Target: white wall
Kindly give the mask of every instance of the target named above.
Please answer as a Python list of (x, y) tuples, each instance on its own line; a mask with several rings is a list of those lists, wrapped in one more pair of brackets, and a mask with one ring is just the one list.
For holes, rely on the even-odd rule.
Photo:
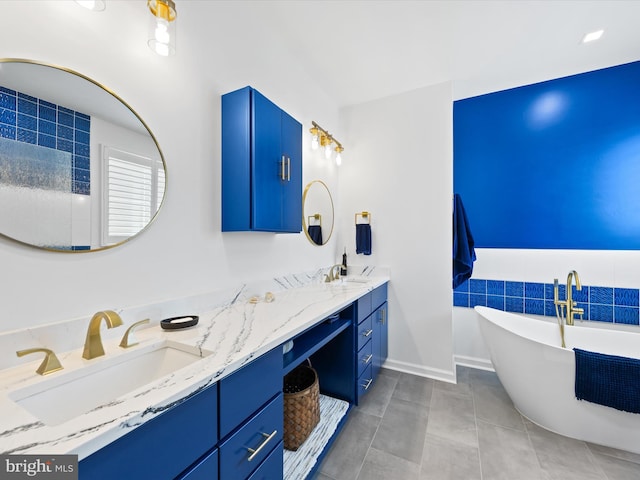
[[(346, 108), (341, 111), (341, 131), (345, 132), (345, 149), (340, 178), (341, 203), (340, 246), (346, 245), (350, 263), (370, 263), (390, 267), (392, 281), (390, 285), (389, 367), (449, 381), (455, 378), (452, 363), (451, 289), (452, 139), (452, 95), (450, 83), (444, 83), (375, 101)], [(372, 256), (355, 255), (354, 214), (368, 210), (372, 215)]]
[[(305, 133), (313, 119), (332, 131), (338, 127), (338, 107), (302, 69), (276, 36), (267, 35), (269, 25), (253, 14), (245, 2), (203, 2), (182, 0), (179, 4), (177, 56), (161, 59), (146, 46), (148, 11), (145, 1), (109, 1), (104, 12), (90, 12), (69, 1), (2, 1), (2, 27), (0, 35), (3, 56), (38, 60), (76, 70), (105, 85), (135, 109), (157, 138), (167, 164), (168, 189), (162, 211), (148, 230), (120, 247), (99, 252), (72, 254), (43, 251), (0, 238), (0, 262), (3, 271), (0, 331), (85, 316), (106, 308), (119, 308), (213, 290), (251, 279), (270, 278), (284, 273), (304, 271), (334, 263), (339, 257), (334, 239), (325, 247), (312, 246), (303, 234), (220, 233), (220, 94), (251, 84), (304, 124)], [(333, 191), (338, 188), (337, 169), (320, 160), (305, 134), (303, 143), (304, 183), (314, 179), (323, 179)]]

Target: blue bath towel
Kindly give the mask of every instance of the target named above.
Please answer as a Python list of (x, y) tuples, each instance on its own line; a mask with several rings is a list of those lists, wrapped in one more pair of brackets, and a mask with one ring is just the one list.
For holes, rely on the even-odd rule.
[(578, 400), (584, 400), (631, 413), (640, 413), (640, 359), (629, 358), (592, 352), (574, 348), (576, 369), (575, 370), (575, 395)]
[(322, 230), (320, 225), (310, 225), (308, 228), (308, 232), (309, 236), (314, 243), (318, 245), (322, 245), (323, 243), (322, 234)]
[(459, 193), (454, 195), (453, 216), (453, 288), (457, 287), (463, 283), (472, 276), (473, 268), (473, 263), (476, 259), (474, 247), (474, 241), (464, 207)]
[(356, 224), (356, 253), (358, 254), (371, 255), (371, 228), (370, 224), (366, 223), (367, 224)]

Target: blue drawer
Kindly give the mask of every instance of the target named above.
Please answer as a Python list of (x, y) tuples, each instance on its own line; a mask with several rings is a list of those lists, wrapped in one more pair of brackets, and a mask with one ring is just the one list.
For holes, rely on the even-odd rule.
[(371, 311), (374, 311), (376, 309), (386, 301), (387, 301), (387, 283), (386, 283), (378, 287), (371, 292)]
[(280, 346), (253, 361), (219, 382), (220, 404), (219, 424), (220, 428), (220, 438), (222, 439), (280, 391), (282, 387), (283, 354)]
[(282, 442), (276, 446), (276, 447), (258, 469), (251, 476), (248, 480), (277, 480), (282, 479), (284, 475), (283, 470), (283, 444)]
[(370, 363), (365, 369), (358, 379), (357, 386), (358, 394), (358, 398), (362, 398), (363, 395), (370, 389), (373, 384), (373, 379), (372, 366)]
[(217, 385), (214, 384), (138, 427), (129, 433), (82, 460), (79, 464), (79, 477), (84, 480), (110, 480), (124, 478), (141, 479), (145, 478), (162, 479), (174, 479), (217, 444)]
[(218, 450), (216, 449), (201, 460), (187, 472), (180, 476), (179, 480), (218, 480)]
[(357, 344), (357, 350), (359, 351), (370, 339), (373, 333), (372, 326), (372, 317), (370, 316), (358, 325)]
[[(283, 425), (283, 394), (281, 393), (270, 402), (219, 447), (220, 453), (220, 479), (227, 480), (245, 479), (255, 470), (259, 467), (261, 463), (275, 447), (281, 444)], [(250, 449), (257, 451), (257, 453), (251, 451)]]
[(369, 366), (371, 364), (373, 357), (373, 352), (372, 348), (373, 342), (369, 340), (365, 345), (357, 354), (357, 377), (360, 377), (368, 365)]
[(365, 295), (361, 297), (357, 300), (357, 315), (358, 323), (362, 322), (365, 319), (373, 312), (372, 305), (372, 293), (370, 292)]

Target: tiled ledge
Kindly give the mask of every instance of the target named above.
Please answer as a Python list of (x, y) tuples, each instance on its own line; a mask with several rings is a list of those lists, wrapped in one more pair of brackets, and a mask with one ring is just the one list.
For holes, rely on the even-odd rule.
[[(510, 312), (550, 316), (556, 317), (555, 307), (553, 301), (553, 284), (543, 283), (501, 280), (471, 279), (453, 290), (453, 306), (471, 308), (480, 305)], [(639, 325), (640, 290), (636, 289), (595, 286), (582, 286), (582, 291), (577, 291), (574, 284), (572, 288), (573, 299), (577, 302), (577, 306), (584, 309), (584, 320), (634, 325)], [(566, 285), (559, 285), (559, 298), (563, 301), (566, 297)]]

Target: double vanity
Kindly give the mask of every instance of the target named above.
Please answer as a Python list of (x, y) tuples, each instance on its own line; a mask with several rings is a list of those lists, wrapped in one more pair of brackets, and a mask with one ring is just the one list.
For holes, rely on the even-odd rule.
[[(82, 358), (82, 347), (57, 353), (64, 369), (41, 377), (35, 372), (39, 360), (24, 360), (0, 372), (0, 407), (3, 413), (0, 423), (0, 454), (78, 454), (80, 479), (146, 478), (169, 479), (245, 479), (304, 478), (311, 475), (343, 424), (349, 409), (358, 404), (375, 380), (387, 351), (387, 275), (374, 271), (368, 275), (350, 276), (330, 283), (317, 281), (250, 298), (244, 289), (217, 305), (177, 300), (169, 306), (150, 306), (122, 314), (124, 326), (110, 329), (101, 324), (105, 355), (89, 360)], [(313, 445), (314, 458), (302, 446), (298, 452), (283, 451), (283, 376), (308, 358), (318, 373), (322, 405), (332, 412), (324, 417), (306, 442)], [(189, 307), (182, 315), (199, 315), (198, 325), (182, 330), (161, 330), (159, 315)], [(138, 343), (126, 348), (119, 345), (126, 328), (141, 320), (145, 314), (152, 320), (130, 332), (129, 343)], [(283, 345), (292, 340), (294, 346), (285, 353)], [(30, 338), (30, 333), (20, 332), (16, 338)]]

